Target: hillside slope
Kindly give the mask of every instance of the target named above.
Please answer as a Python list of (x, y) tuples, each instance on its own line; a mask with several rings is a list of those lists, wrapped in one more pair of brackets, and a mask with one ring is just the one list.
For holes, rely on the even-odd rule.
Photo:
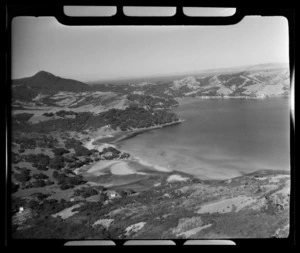
[(251, 174), (225, 181), (182, 180), (175, 174), (171, 175), (163, 184), (155, 186), (151, 189), (128, 196), (116, 197), (104, 203), (97, 198), (88, 198), (70, 203), (65, 209), (54, 211), (37, 206), (26, 207), (23, 217), (29, 213), (36, 219), (25, 218), (18, 224), (21, 214), (17, 213), (14, 217), (14, 238), (31, 238), (98, 239), (182, 239), (269, 238), (275, 237), (286, 238), (289, 234), (289, 205), (290, 179), (288, 174), (284, 172), (266, 171), (259, 171)]

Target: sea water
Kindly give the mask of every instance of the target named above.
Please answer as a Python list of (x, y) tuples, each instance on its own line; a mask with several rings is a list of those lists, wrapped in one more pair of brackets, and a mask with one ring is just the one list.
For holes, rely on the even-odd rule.
[(175, 111), (184, 122), (179, 124), (149, 131), (117, 143), (119, 147), (149, 163), (164, 167), (170, 170), (176, 170), (195, 175), (203, 179), (225, 179), (262, 169), (285, 170), (290, 170), (290, 100), (286, 98), (250, 99), (230, 99), (195, 99), (176, 108)]

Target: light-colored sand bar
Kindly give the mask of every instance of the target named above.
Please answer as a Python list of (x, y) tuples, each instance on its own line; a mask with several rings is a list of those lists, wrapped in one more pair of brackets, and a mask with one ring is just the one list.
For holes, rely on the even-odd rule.
[(110, 160), (108, 161), (102, 161), (98, 162), (91, 167), (91, 168), (87, 170), (87, 173), (92, 174), (97, 176), (98, 174), (100, 175), (104, 173), (100, 171), (103, 170), (111, 166), (120, 162), (121, 161), (114, 160)]
[(129, 166), (128, 162), (125, 161), (115, 160), (106, 161), (108, 160), (104, 161), (102, 161), (98, 162), (90, 167), (86, 172), (87, 173), (94, 176), (100, 176), (105, 174), (106, 173), (102, 170), (109, 169), (112, 174), (117, 175), (139, 174), (145, 175), (148, 173), (139, 172), (135, 169), (130, 166)]
[(133, 170), (128, 166), (129, 165), (125, 162), (120, 162), (116, 164), (115, 164), (112, 166), (111, 166), (110, 170), (112, 174), (118, 175), (122, 175), (133, 174), (137, 172)]

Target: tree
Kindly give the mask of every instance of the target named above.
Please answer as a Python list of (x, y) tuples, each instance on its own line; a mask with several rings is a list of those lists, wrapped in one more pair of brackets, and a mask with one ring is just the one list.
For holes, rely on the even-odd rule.
[(68, 150), (69, 149), (73, 148), (78, 145), (82, 145), (82, 142), (77, 140), (73, 138), (69, 139), (68, 138), (65, 142), (65, 146)]
[(21, 182), (25, 182), (29, 181), (31, 177), (30, 176), (29, 174), (23, 173), (14, 173), (14, 177), (17, 181)]
[(130, 157), (130, 154), (124, 152), (123, 154), (122, 152), (122, 156), (121, 154), (120, 159), (126, 159)]
[(59, 170), (65, 166), (64, 160), (63, 157), (59, 156), (55, 156), (54, 158), (50, 160), (49, 165), (49, 167), (55, 169), (55, 170)]
[(34, 200), (30, 200), (27, 205), (30, 209), (35, 210), (39, 210), (40, 206), (38, 201)]
[(16, 167), (16, 168), (20, 173), (24, 174), (28, 174), (29, 175), (30, 174), (30, 170), (24, 167), (18, 168), (20, 167)]
[(40, 165), (35, 166), (38, 170), (47, 171), (48, 169), (49, 168), (43, 165), (38, 164)]
[(54, 182), (48, 179), (46, 181), (45, 179), (45, 183), (48, 187), (48, 185), (53, 185), (54, 183)]
[(127, 190), (127, 195), (131, 195), (137, 192), (133, 191), (135, 190), (130, 189)]
[(119, 191), (118, 192), (121, 197), (126, 197), (127, 196), (127, 192), (123, 190), (121, 190)]
[(60, 174), (56, 171), (53, 171), (52, 176), (53, 178), (57, 178), (59, 175)]
[(71, 188), (75, 187), (74, 186), (66, 183), (62, 183), (60, 186), (60, 187), (61, 190), (65, 190)]
[(65, 154), (71, 152), (69, 150), (62, 148), (53, 148), (52, 151), (53, 152), (55, 156), (61, 156)]
[(46, 179), (50, 178), (46, 175), (42, 173), (38, 173), (40, 174), (34, 174), (32, 177), (35, 179)]
[(54, 113), (50, 112), (51, 113), (46, 113), (42, 114), (43, 116), (50, 117), (54, 116)]
[(67, 178), (69, 178), (63, 173), (59, 173), (57, 177), (56, 176), (57, 181), (57, 185), (58, 183), (59, 185), (65, 183)]
[(73, 170), (69, 169), (65, 169), (62, 171), (66, 174), (70, 174), (74, 175), (75, 173), (74, 174)]
[(45, 181), (41, 179), (40, 179), (33, 181), (32, 184), (34, 188), (37, 188), (46, 186)]
[(26, 206), (26, 200), (23, 198), (17, 197), (13, 197), (12, 199), (11, 206), (12, 214), (15, 214), (17, 211), (18, 213), (19, 207), (24, 206)]
[(84, 190), (81, 195), (83, 198), (87, 198), (91, 196), (98, 195), (98, 191), (92, 188), (85, 187), (87, 188), (85, 189)]
[(11, 183), (11, 189), (12, 193), (14, 193), (18, 191), (19, 187), (19, 185), (12, 182)]
[(75, 151), (75, 155), (80, 156), (88, 156), (92, 155), (93, 152), (86, 148), (80, 145), (78, 145), (74, 147)]
[(47, 198), (49, 195), (41, 193), (42, 192), (38, 192), (32, 195), (35, 197), (40, 201), (41, 201)]
[(79, 175), (75, 175), (77, 176), (71, 177), (66, 178), (66, 182), (69, 184), (74, 185), (78, 185), (88, 182), (84, 180), (83, 181), (83, 177)]

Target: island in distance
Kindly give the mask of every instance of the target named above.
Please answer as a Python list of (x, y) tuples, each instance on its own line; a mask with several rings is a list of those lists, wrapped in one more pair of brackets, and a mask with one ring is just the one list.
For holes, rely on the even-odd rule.
[(264, 99), (270, 97), (290, 97), (289, 68), (280, 63), (214, 71), (180, 77), (170, 77), (155, 81), (131, 82), (124, 84), (88, 84), (69, 79), (65, 79), (44, 71), (38, 72), (35, 76), (12, 80), (11, 155), (12, 228), (13, 238), (103, 239), (154, 239), (219, 238), (256, 238), (287, 237), (289, 232), (290, 173), (284, 170), (261, 170), (228, 179), (216, 180), (203, 179), (191, 174), (151, 164), (119, 148), (118, 142), (153, 129), (186, 123), (172, 110), (191, 98), (226, 99)]

